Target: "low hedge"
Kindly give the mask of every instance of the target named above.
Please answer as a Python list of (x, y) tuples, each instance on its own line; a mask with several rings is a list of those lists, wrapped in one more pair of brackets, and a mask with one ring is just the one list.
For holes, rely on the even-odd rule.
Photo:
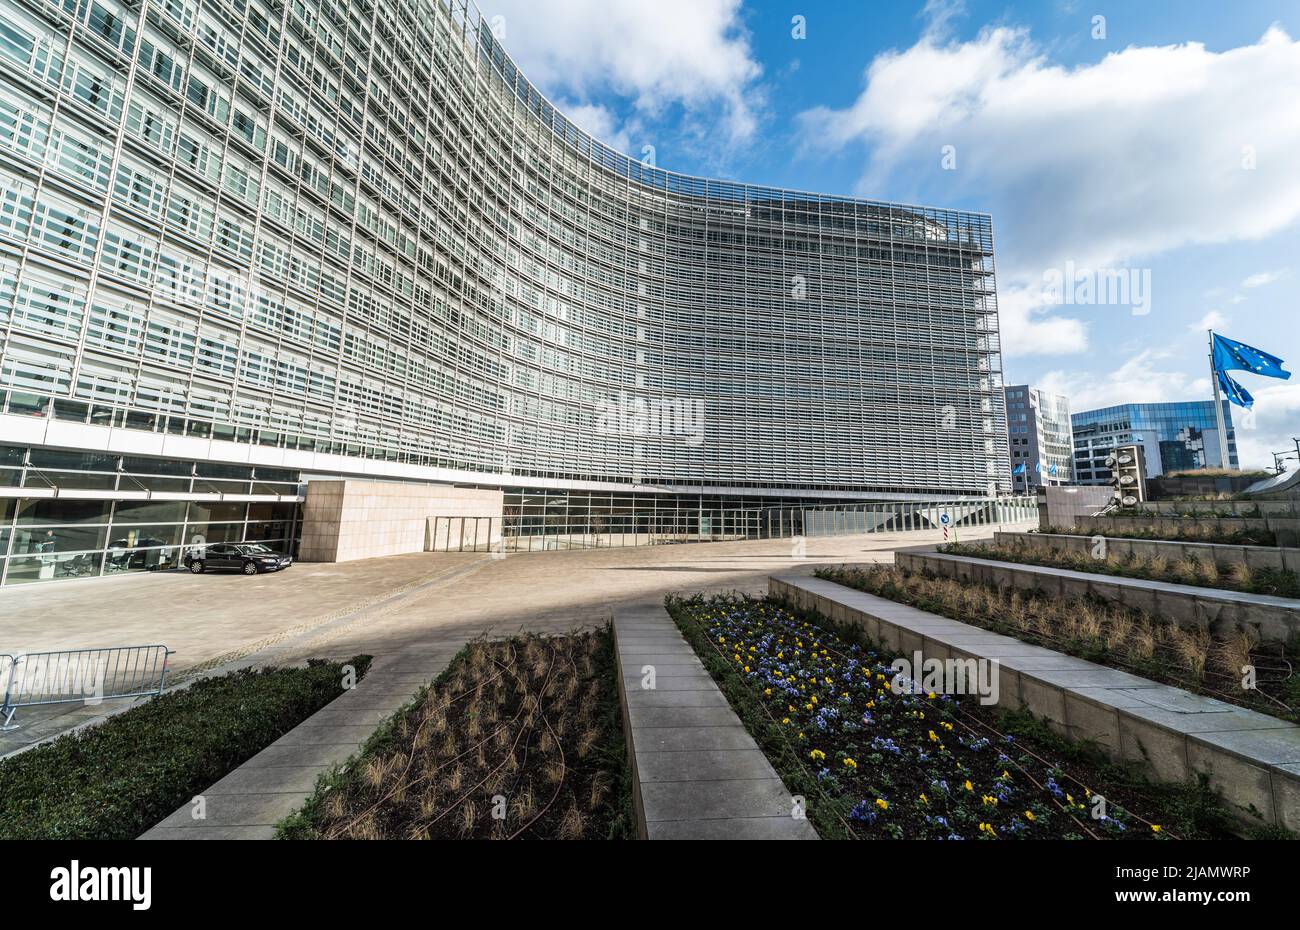
[(359, 655), (344, 663), (313, 660), (306, 667), (247, 669), (198, 682), (111, 717), (97, 725), (0, 761), (0, 839), (133, 839), (343, 693), (343, 666), (352, 665), (358, 681), (365, 673), (372, 657)]

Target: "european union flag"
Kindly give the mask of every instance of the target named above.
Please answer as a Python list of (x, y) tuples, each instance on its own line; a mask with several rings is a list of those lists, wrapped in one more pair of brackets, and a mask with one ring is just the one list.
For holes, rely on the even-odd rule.
[(1291, 373), (1283, 369), (1284, 360), (1245, 344), (1215, 333), (1213, 337), (1213, 366), (1216, 371), (1223, 372), (1234, 370), (1250, 371), (1256, 374), (1283, 379), (1290, 379)]
[(1248, 390), (1222, 371), (1216, 371), (1216, 376), (1219, 382), (1220, 389), (1231, 403), (1250, 409), (1253, 405), (1253, 397)]
[(1289, 380), (1291, 373), (1283, 369), (1284, 360), (1238, 341), (1216, 334), (1212, 334), (1212, 370), (1220, 388), (1231, 403), (1250, 409), (1253, 404), (1253, 397), (1244, 387), (1225, 372), (1234, 370), (1246, 371), (1265, 376)]

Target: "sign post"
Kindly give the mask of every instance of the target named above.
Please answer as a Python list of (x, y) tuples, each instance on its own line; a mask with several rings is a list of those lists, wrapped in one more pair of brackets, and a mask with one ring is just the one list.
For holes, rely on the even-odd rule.
[[(939, 521), (943, 529), (943, 537), (946, 544), (949, 538), (949, 528), (952, 522), (951, 517), (946, 511), (940, 515)], [(956, 542), (955, 526), (953, 528), (953, 541)]]

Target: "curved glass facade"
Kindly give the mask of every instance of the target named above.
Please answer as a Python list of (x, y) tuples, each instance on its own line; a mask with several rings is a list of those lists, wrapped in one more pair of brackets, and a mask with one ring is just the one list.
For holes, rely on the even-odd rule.
[(673, 175), (614, 152), (575, 127), (521, 75), (476, 9), (434, 0), (185, 0), (0, 2), (0, 311), (4, 412), (261, 446), (419, 468), (425, 477), (511, 486), (708, 488), (731, 494), (976, 495), (1010, 490), (990, 217)]

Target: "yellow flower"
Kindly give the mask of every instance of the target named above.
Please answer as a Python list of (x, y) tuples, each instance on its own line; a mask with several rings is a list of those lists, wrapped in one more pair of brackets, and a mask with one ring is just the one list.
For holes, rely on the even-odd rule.
[(928, 805), (930, 803), (928, 798), (924, 792), (919, 795), (919, 800), (924, 804)]
[(826, 757), (825, 753), (819, 749), (813, 749), (810, 753), (810, 758), (816, 761), (824, 760)]
[(939, 738), (933, 730), (928, 731), (929, 740), (933, 742), (938, 742)]
[(964, 784), (965, 790), (969, 791), (973, 791), (973, 786), (970, 780), (966, 780)]
[(927, 696), (929, 700), (934, 700), (937, 696), (935, 692), (929, 692)]
[(786, 717), (782, 720), (782, 725), (788, 725), (791, 723), (790, 718)]
[(1152, 832), (1157, 833), (1163, 832), (1161, 826), (1156, 824), (1152, 824), (1151, 827)]
[(857, 768), (857, 764), (855, 760), (851, 758), (844, 758), (844, 765), (850, 768), (855, 769)]
[(885, 799), (879, 798), (875, 800), (875, 805), (879, 808), (883, 810), (888, 810), (889, 804)]
[(1024, 812), (1025, 818), (1031, 822), (1036, 821), (1036, 817), (1032, 811), (1027, 810)]
[(771, 696), (772, 692), (771, 688), (766, 688), (764, 691), (764, 696)]

